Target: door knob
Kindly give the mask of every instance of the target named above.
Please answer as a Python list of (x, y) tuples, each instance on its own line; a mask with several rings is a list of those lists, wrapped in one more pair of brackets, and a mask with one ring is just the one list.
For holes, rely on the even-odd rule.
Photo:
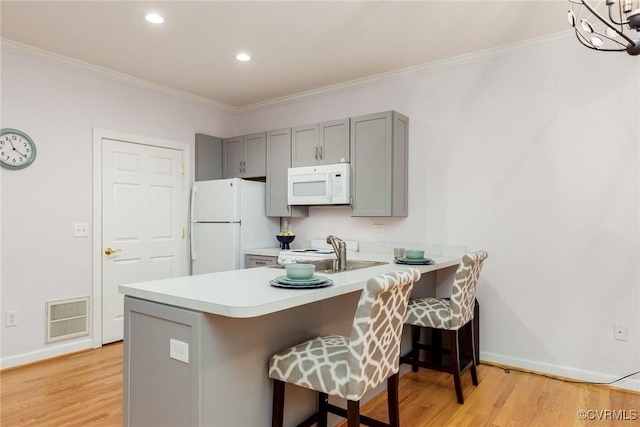
[(121, 249), (113, 249), (109, 247), (107, 247), (104, 251), (104, 252), (106, 255), (110, 255), (121, 251)]

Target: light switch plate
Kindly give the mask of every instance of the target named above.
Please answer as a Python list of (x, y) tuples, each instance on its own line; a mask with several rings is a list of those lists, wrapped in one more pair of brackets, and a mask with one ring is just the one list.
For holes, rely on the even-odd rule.
[(173, 339), (170, 339), (170, 358), (186, 363), (189, 363), (189, 347), (188, 343)]

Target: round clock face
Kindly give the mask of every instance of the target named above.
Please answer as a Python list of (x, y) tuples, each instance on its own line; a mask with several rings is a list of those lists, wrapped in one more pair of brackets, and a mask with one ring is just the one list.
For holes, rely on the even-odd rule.
[(10, 169), (21, 169), (27, 167), (35, 160), (36, 154), (36, 148), (34, 143), (29, 136), (19, 130), (6, 128), (0, 130), (0, 165), (5, 168)]

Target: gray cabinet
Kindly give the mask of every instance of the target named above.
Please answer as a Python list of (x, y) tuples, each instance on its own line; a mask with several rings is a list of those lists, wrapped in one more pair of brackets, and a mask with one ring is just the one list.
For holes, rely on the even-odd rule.
[(266, 206), (267, 216), (277, 217), (308, 216), (308, 207), (294, 206), (288, 205), (287, 196), (287, 170), (291, 165), (291, 128), (286, 128), (267, 132), (266, 137), (267, 164), (266, 177)]
[(394, 111), (389, 111), (351, 118), (352, 212), (352, 216), (408, 216), (408, 117)]
[(222, 170), (222, 139), (215, 137), (198, 133), (195, 136), (195, 180), (199, 181), (221, 179), (223, 175)]
[(334, 120), (322, 123), (296, 127), (292, 129), (291, 165), (295, 167), (300, 166), (306, 166), (320, 164), (329, 164), (349, 162), (350, 154), (350, 136), (349, 119)]
[(124, 376), (125, 380), (123, 409), (124, 413), (124, 426), (194, 426), (203, 425), (203, 389), (201, 385), (202, 365), (202, 333), (204, 318), (203, 314), (189, 310), (145, 301), (127, 296), (124, 304), (125, 314), (124, 337)]
[(248, 135), (223, 139), (223, 178), (234, 178), (232, 177), (247, 178), (264, 177), (266, 174), (266, 137), (264, 132)]
[(245, 255), (245, 264), (246, 268), (254, 268), (267, 266), (272, 265), (277, 265), (277, 256), (253, 255)]

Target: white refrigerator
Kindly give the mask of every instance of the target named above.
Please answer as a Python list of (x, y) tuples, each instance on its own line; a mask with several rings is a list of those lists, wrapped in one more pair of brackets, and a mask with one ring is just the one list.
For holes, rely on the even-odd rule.
[(245, 268), (244, 251), (248, 249), (277, 247), (276, 235), (279, 231), (279, 218), (270, 218), (266, 216), (266, 207), (265, 203), (266, 191), (265, 183), (234, 178), (208, 181), (198, 181), (193, 184), (191, 195), (191, 275), (240, 269)]

